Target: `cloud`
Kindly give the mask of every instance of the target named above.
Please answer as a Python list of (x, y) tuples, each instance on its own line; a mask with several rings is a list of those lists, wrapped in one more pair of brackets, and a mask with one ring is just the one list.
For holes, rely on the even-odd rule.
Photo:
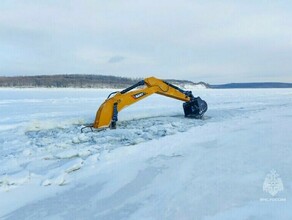
[(37, 2), (32, 0), (26, 1), (12, 1), (4, 0), (0, 6), (0, 59), (2, 63), (0, 67), (0, 75), (25, 74), (80, 73), (112, 74), (139, 77), (150, 75), (166, 78), (186, 78), (197, 81), (205, 80), (211, 83), (217, 83), (233, 81), (264, 81), (272, 79), (276, 81), (291, 81), (292, 39), (292, 3), (288, 1), (271, 1), (261, 0), (257, 1), (201, 0), (196, 1), (186, 0), (161, 1), (147, 0), (129, 0), (123, 1), (111, 0), (105, 1), (97, 0), (73, 1), (58, 0)]
[(120, 56), (115, 56), (111, 57), (108, 61), (108, 63), (118, 63), (122, 62), (125, 58), (126, 57)]

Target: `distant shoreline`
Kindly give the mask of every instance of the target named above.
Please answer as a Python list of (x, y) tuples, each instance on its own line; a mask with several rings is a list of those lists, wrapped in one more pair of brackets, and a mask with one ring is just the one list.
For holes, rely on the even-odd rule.
[[(114, 76), (102, 75), (80, 75), (70, 74), (68, 75), (48, 75), (26, 76), (18, 76), (8, 77), (0, 76), (0, 88), (37, 88), (87, 88), (106, 89), (110, 88), (117, 89), (121, 89), (126, 88), (136, 83), (143, 78), (130, 78)], [(183, 88), (188, 87), (200, 87), (207, 88), (209, 85), (203, 82), (195, 83), (191, 81), (187, 80), (163, 79), (170, 83), (174, 84)]]
[(251, 83), (231, 83), (219, 85), (209, 85), (209, 88), (216, 89), (261, 89), (282, 88), (292, 88), (292, 83), (271, 82), (253, 82)]
[[(130, 78), (114, 76), (104, 75), (98, 75), (66, 74), (64, 75), (47, 75), (25, 76), (0, 76), (0, 88), (17, 88), (21, 89), (28, 88), (64, 88), (97, 89), (122, 89), (131, 86), (143, 78)], [(272, 82), (261, 82), (239, 83), (232, 83), (217, 85), (211, 85), (207, 83), (203, 82), (198, 82), (196, 83), (189, 80), (165, 79), (165, 80), (182, 88), (189, 89), (203, 88), (212, 89), (260, 89), (283, 88), (292, 88), (292, 83)]]

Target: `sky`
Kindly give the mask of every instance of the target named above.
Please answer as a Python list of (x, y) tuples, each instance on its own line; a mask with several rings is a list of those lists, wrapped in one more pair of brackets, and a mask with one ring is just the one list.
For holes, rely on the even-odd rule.
[(197, 82), (202, 81), (214, 84), (233, 82), (292, 82), (292, 1), (285, 0), (182, 0), (72, 0), (1, 0), (0, 5), (0, 76), (56, 74), (93, 74), (114, 75), (128, 77), (142, 77), (155, 76), (160, 78), (187, 79)]

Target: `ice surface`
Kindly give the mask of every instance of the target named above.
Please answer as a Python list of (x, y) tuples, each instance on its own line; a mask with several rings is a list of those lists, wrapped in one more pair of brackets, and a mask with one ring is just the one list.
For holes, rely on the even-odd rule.
[[(116, 130), (106, 130), (99, 132), (79, 133), (83, 123), (93, 123), (96, 110), (110, 91), (94, 89), (0, 89), (0, 218), (7, 219), (207, 219), (291, 219), (292, 197), (292, 162), (291, 158), (292, 91), (288, 89), (226, 90), (213, 90), (203, 89), (193, 90), (194, 96), (200, 96), (208, 102), (209, 110), (202, 120), (187, 119), (183, 117), (182, 102), (156, 95), (142, 101), (120, 112)], [(283, 182), (284, 190), (273, 197), (262, 190), (265, 177), (272, 170), (276, 170)], [(261, 201), (262, 198), (280, 198), (286, 201)]]

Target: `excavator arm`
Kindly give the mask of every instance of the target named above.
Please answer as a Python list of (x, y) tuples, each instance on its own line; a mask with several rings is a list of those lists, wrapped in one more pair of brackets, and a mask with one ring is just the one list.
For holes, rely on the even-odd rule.
[(116, 123), (118, 120), (118, 112), (119, 112), (126, 107), (131, 105), (155, 93), (186, 102), (183, 104), (185, 116), (188, 117), (201, 118), (207, 110), (207, 103), (198, 97), (196, 98), (193, 96), (191, 91), (185, 91), (169, 83), (154, 77), (145, 78), (145, 79), (130, 87), (118, 92), (111, 93), (101, 106), (99, 108), (96, 114), (96, 117), (92, 127), (97, 128), (116, 128)]

